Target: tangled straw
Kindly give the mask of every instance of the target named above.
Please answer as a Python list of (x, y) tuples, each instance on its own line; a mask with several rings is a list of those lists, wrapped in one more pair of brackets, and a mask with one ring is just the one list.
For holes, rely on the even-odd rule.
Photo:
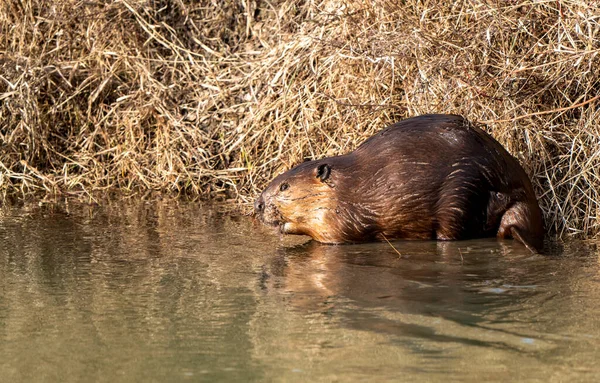
[(91, 196), (109, 190), (150, 190), (231, 199), (247, 204), (274, 175), (305, 159), (348, 152), (376, 131), (401, 118), (432, 112), (463, 114), (471, 120), (488, 123), (487, 130), (521, 161), (533, 180), (550, 228), (567, 235), (597, 236), (599, 232), (600, 198), (599, 66), (600, 2), (573, 0), (516, 0), (402, 1), (368, 0), (323, 1), (211, 0), (117, 0), (104, 2), (72, 0), (5, 0), (0, 5), (0, 190), (4, 197), (34, 193)]

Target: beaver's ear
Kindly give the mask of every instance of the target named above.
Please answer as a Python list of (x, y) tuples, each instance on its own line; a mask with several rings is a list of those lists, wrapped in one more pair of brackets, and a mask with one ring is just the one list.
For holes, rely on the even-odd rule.
[(331, 168), (328, 164), (322, 164), (317, 167), (316, 172), (316, 178), (319, 178), (322, 182), (326, 181), (329, 177), (330, 176)]

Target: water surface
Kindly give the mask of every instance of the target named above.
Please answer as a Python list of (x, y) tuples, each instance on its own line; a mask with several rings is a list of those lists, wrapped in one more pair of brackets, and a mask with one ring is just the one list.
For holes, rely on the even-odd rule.
[(201, 204), (177, 202), (111, 202), (100, 207), (80, 205), (2, 208), (0, 217), (0, 382), (261, 381), (593, 381), (600, 375), (600, 264), (596, 247), (573, 241), (552, 256), (533, 256), (517, 243), (492, 239), (457, 242), (393, 242), (395, 249), (386, 243), (325, 247), (298, 236), (281, 238), (249, 217), (224, 214)]

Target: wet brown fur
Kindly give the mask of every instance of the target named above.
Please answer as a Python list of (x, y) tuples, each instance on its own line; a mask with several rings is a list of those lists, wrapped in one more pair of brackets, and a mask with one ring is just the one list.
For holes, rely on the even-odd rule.
[(426, 239), (453, 240), (492, 236), (517, 239), (534, 252), (542, 251), (544, 231), (542, 215), (529, 178), (517, 161), (493, 138), (461, 117), (453, 115), (425, 115), (401, 121), (390, 126), (368, 139), (354, 151), (345, 155), (302, 163), (274, 179), (258, 198), (255, 205), (257, 215), (267, 224), (278, 226), (283, 233), (308, 235), (319, 242), (330, 243), (360, 242), (386, 239)]

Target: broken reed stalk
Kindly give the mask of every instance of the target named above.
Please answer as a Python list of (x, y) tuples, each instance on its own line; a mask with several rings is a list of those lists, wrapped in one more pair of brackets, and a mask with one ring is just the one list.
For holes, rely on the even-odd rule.
[(488, 124), (486, 129), (520, 160), (532, 177), (550, 228), (565, 235), (598, 236), (600, 232), (600, 131), (600, 75), (598, 54), (600, 50), (600, 2), (573, 0), (521, 0), (501, 2), (485, 0), (427, 1), (344, 0), (340, 1), (190, 0), (118, 0), (102, 2), (71, 0), (4, 0), (0, 5), (0, 188), (2, 196), (37, 194), (73, 194), (85, 197), (109, 191), (153, 190), (206, 197), (224, 196), (247, 204), (272, 177), (305, 159), (349, 152), (374, 132), (399, 119), (426, 113), (456, 113)]

